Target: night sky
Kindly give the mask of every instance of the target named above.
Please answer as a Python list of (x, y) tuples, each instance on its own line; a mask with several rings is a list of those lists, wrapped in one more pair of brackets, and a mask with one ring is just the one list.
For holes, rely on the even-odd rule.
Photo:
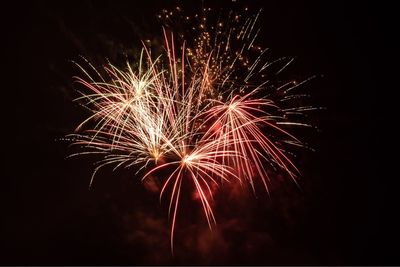
[(389, 214), (396, 213), (388, 206), (396, 201), (386, 188), (384, 171), (377, 166), (383, 155), (377, 152), (378, 138), (376, 134), (381, 119), (376, 110), (380, 108), (380, 98), (376, 97), (381, 80), (375, 71), (377, 57), (374, 52), (381, 43), (381, 31), (376, 8), (368, 4), (349, 4), (344, 1), (240, 1), (222, 1), (219, 5), (205, 0), (205, 6), (225, 9), (246, 6), (255, 11), (263, 7), (259, 43), (269, 48), (273, 57), (288, 56), (297, 58), (289, 72), (305, 77), (318, 75), (306, 88), (312, 94), (315, 105), (327, 108), (314, 114), (311, 119), (321, 131), (302, 133), (303, 137), (315, 148), (316, 152), (301, 152), (297, 161), (303, 173), (299, 181), (301, 190), (289, 179), (277, 179), (272, 183), (270, 196), (260, 189), (256, 197), (246, 188), (239, 200), (231, 196), (226, 188), (217, 199), (217, 229), (211, 234), (196, 205), (186, 207), (175, 241), (175, 255), (171, 256), (166, 202), (159, 203), (158, 195), (146, 189), (131, 170), (112, 171), (107, 168), (97, 176), (92, 188), (87, 190), (94, 162), (86, 158), (65, 159), (69, 152), (68, 144), (60, 139), (72, 131), (87, 113), (71, 100), (77, 97), (72, 77), (80, 72), (70, 63), (81, 55), (99, 66), (106, 58), (121, 65), (125, 62), (125, 51), (135, 52), (141, 41), (161, 32), (161, 28), (155, 17), (161, 9), (180, 5), (191, 12), (201, 7), (201, 1), (84, 1), (13, 3), (3, 8), (2, 25), (4, 51), (3, 65), (8, 69), (2, 88), (2, 132), (6, 134), (1, 187), (1, 209), (0, 264), (25, 265), (125, 265), (180, 264), (325, 265), (400, 264), (395, 247), (389, 244), (395, 238)]

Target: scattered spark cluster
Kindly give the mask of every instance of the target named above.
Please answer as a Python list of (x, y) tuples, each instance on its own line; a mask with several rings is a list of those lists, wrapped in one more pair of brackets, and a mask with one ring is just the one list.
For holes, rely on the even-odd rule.
[[(91, 111), (91, 115), (78, 126), (75, 133), (70, 136), (73, 145), (79, 147), (79, 151), (71, 155), (97, 154), (101, 156), (90, 183), (99, 169), (111, 165), (114, 169), (134, 167), (136, 176), (146, 179), (156, 179), (161, 182), (160, 199), (169, 192), (169, 211), (171, 215), (171, 248), (184, 183), (188, 183), (196, 193), (210, 228), (217, 222), (212, 208), (213, 197), (224, 183), (249, 183), (254, 191), (260, 184), (267, 190), (272, 170), (281, 170), (295, 181), (299, 172), (287, 147), (305, 145), (285, 128), (289, 126), (309, 126), (292, 120), (290, 114), (302, 114), (313, 107), (300, 107), (282, 108), (279, 104), (304, 95), (293, 94), (293, 89), (310, 79), (299, 82), (291, 81), (275, 87), (270, 82), (267, 71), (272, 65), (282, 62), (277, 74), (293, 61), (280, 59), (270, 62), (265, 59), (266, 50), (255, 44), (260, 30), (256, 25), (261, 12), (254, 15), (238, 15), (233, 12), (213, 22), (208, 20), (209, 8), (202, 9), (202, 13), (187, 17), (181, 8), (170, 11), (164, 10), (157, 16), (163, 23), (164, 47), (163, 54), (153, 57), (151, 48), (144, 44), (137, 67), (133, 67), (128, 63), (125, 68), (118, 68), (110, 63), (97, 70), (89, 63), (90, 68), (86, 69), (77, 64), (83, 73), (83, 77), (76, 77), (76, 81), (84, 86), (81, 95), (77, 100)], [(279, 102), (272, 99), (279, 97)]]

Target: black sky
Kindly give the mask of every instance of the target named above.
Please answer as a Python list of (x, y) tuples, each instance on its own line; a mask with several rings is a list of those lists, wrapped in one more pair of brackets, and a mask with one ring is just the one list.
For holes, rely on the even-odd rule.
[(165, 206), (158, 204), (158, 196), (150, 193), (126, 170), (118, 174), (109, 172), (100, 175), (91, 190), (87, 189), (92, 169), (89, 159), (66, 160), (67, 144), (58, 140), (73, 129), (85, 114), (71, 100), (74, 96), (72, 76), (79, 74), (71, 63), (82, 55), (97, 63), (107, 56), (114, 63), (124, 59), (123, 49), (134, 47), (140, 38), (147, 38), (160, 30), (155, 18), (156, 12), (182, 2), (189, 9), (201, 8), (201, 2), (173, 1), (87, 1), (13, 3), (3, 8), (2, 27), (7, 81), (4, 85), (2, 128), (5, 134), (5, 171), (1, 177), (1, 223), (0, 264), (54, 265), (216, 264), (320, 264), (325, 265), (400, 264), (390, 240), (394, 239), (393, 224), (389, 217), (396, 212), (389, 207), (396, 201), (387, 188), (384, 172), (378, 165), (383, 155), (377, 151), (378, 139), (376, 133), (383, 123), (377, 109), (382, 110), (379, 96), (381, 80), (375, 70), (383, 40), (378, 10), (371, 4), (349, 4), (345, 1), (251, 1), (223, 2), (210, 5), (227, 9), (236, 5), (248, 6), (255, 10), (262, 8), (260, 43), (270, 48), (275, 56), (296, 56), (293, 72), (306, 76), (317, 74), (319, 78), (310, 85), (316, 104), (327, 108), (314, 118), (322, 132), (305, 137), (312, 140), (316, 152), (307, 154), (301, 162), (304, 173), (301, 182), (304, 189), (301, 193), (289, 181), (278, 187), (271, 198), (246, 199), (244, 208), (234, 202), (235, 207), (221, 208), (221, 229), (215, 236), (187, 219), (187, 227), (180, 232), (181, 252), (172, 258), (169, 249), (169, 240)]

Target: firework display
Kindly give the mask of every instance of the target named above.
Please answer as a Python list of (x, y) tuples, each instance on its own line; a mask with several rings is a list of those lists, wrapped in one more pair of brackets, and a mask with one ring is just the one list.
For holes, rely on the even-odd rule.
[[(292, 59), (282, 58), (268, 62), (266, 55), (268, 50), (256, 44), (260, 30), (256, 24), (261, 12), (251, 15), (239, 15), (231, 12), (223, 19), (209, 22), (207, 14), (212, 10), (207, 8), (192, 16), (186, 16), (182, 9), (178, 7), (171, 11), (163, 10), (158, 16), (163, 23), (163, 52), (155, 56), (152, 47), (144, 43), (139, 62), (128, 63), (122, 69), (110, 63), (97, 70), (88, 63), (89, 69), (77, 64), (83, 73), (82, 77), (76, 77), (76, 81), (82, 85), (81, 95), (77, 100), (91, 111), (91, 115), (81, 123), (69, 137), (79, 150), (71, 156), (96, 154), (101, 157), (92, 175), (90, 185), (99, 169), (110, 165), (113, 169), (130, 168), (138, 179), (156, 179), (161, 183), (160, 196), (169, 195), (169, 212), (171, 216), (171, 247), (173, 247), (174, 231), (177, 224), (183, 184), (188, 184), (196, 192), (210, 229), (217, 221), (212, 207), (213, 197), (225, 183), (248, 183), (255, 192), (260, 186), (268, 191), (271, 174), (278, 171), (285, 173), (296, 183), (299, 172), (289, 148), (305, 145), (290, 132), (290, 127), (310, 125), (293, 118), (313, 108), (308, 106), (288, 107), (285, 103), (303, 96), (293, 90), (311, 78), (299, 82), (291, 81), (276, 85), (271, 84), (269, 77), (270, 72), (279, 73), (291, 63)], [(180, 25), (182, 29), (178, 29), (175, 25)]]

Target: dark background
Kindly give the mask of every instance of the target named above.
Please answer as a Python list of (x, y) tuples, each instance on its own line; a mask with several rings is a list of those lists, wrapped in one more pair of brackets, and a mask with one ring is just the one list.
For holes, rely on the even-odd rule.
[[(156, 12), (180, 2), (147, 0), (123, 2), (105, 1), (50, 2), (40, 1), (25, 4), (16, 2), (4, 6), (2, 19), (4, 82), (2, 86), (2, 125), (5, 165), (1, 182), (1, 207), (0, 264), (44, 265), (49, 264), (60, 265), (210, 264), (320, 264), (324, 265), (399, 264), (396, 248), (393, 216), (396, 199), (389, 191), (386, 182), (389, 177), (378, 164), (390, 156), (376, 149), (382, 141), (376, 134), (385, 124), (379, 111), (384, 110), (382, 102), (388, 96), (382, 89), (382, 79), (375, 68), (389, 68), (377, 62), (385, 51), (380, 9), (366, 2), (349, 4), (345, 1), (268, 1), (205, 3), (218, 8), (242, 5), (254, 9), (263, 8), (260, 42), (270, 48), (275, 56), (296, 56), (294, 71), (306, 76), (317, 74), (319, 78), (308, 85), (318, 106), (327, 107), (313, 119), (322, 131), (308, 136), (317, 152), (304, 154), (300, 165), (304, 171), (300, 183), (303, 189), (301, 193), (289, 180), (277, 185), (270, 198), (261, 193), (258, 198), (247, 196), (217, 211), (219, 227), (213, 236), (204, 226), (197, 226), (188, 218), (177, 235), (175, 256), (171, 256), (169, 244), (169, 227), (165, 205), (158, 202), (158, 196), (147, 191), (127, 170), (116, 173), (107, 170), (97, 177), (92, 190), (87, 190), (92, 168), (91, 161), (84, 159), (64, 159), (68, 152), (67, 144), (59, 139), (72, 130), (85, 115), (79, 107), (70, 101), (75, 97), (71, 77), (79, 73), (71, 63), (82, 55), (97, 63), (106, 56), (113, 62), (122, 62), (124, 49), (134, 49), (139, 40), (161, 31), (155, 19)], [(192, 9), (201, 8), (201, 2), (187, 1), (182, 4)], [(391, 145), (390, 140), (383, 140), (386, 147)]]

